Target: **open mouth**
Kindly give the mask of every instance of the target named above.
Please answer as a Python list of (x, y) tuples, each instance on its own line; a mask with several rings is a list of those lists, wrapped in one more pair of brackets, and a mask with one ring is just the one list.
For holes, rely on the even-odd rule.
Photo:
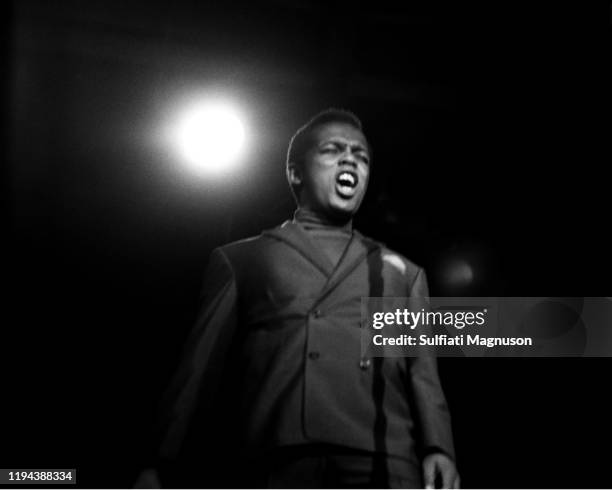
[(336, 176), (336, 190), (339, 195), (344, 198), (350, 198), (354, 196), (356, 192), (359, 179), (357, 174), (351, 171), (340, 171)]

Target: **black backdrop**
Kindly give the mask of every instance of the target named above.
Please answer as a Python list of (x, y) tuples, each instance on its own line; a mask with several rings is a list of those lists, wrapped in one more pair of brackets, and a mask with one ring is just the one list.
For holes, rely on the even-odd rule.
[[(433, 295), (607, 296), (611, 290), (605, 167), (610, 162), (606, 134), (610, 24), (606, 10), (591, 24), (588, 13), (568, 5), (411, 3), (402, 7), (382, 0), (360, 7), (350, 2), (223, 2), (222, 6), (190, 1), (25, 1), (6, 6), (7, 62), (7, 192), (10, 215), (2, 353), (2, 468), (77, 467), (81, 487), (130, 487), (145, 452), (156, 403), (177, 361), (181, 345), (195, 316), (201, 273), (212, 247), (257, 233), (290, 217), (294, 207), (284, 180), (284, 156), (290, 136), (308, 116), (331, 105), (349, 108), (361, 117), (374, 148), (374, 174), (357, 227), (428, 268)], [(440, 369), (454, 421), (459, 467), (465, 487), (611, 487), (608, 446), (612, 437), (611, 406), (608, 400), (610, 359), (442, 359)], [(231, 182), (197, 179), (184, 170), (163, 138), (162, 129), (186, 95), (211, 87), (236, 99), (245, 109), (252, 138), (243, 169)], [(473, 282), (453, 285), (444, 279), (443, 265), (457, 256), (473, 264)]]

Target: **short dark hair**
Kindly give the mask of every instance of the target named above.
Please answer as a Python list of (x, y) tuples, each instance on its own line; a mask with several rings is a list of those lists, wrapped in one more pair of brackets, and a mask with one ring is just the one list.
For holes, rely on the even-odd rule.
[[(307, 123), (300, 127), (292, 137), (290, 141), (287, 153), (286, 166), (287, 177), (288, 177), (289, 167), (291, 163), (302, 165), (305, 154), (309, 150), (312, 143), (311, 138), (313, 131), (319, 127), (329, 123), (342, 123), (350, 125), (362, 132), (363, 128), (361, 121), (354, 113), (348, 110), (339, 108), (329, 108), (320, 112), (310, 119)], [(298, 196), (299, 188), (289, 182), (293, 194), (297, 202)]]

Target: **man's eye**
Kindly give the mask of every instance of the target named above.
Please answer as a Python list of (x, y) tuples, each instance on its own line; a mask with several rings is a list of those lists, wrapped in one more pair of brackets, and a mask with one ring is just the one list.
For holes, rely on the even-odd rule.
[(321, 149), (321, 151), (324, 153), (332, 153), (337, 151), (337, 148), (334, 146), (326, 146)]

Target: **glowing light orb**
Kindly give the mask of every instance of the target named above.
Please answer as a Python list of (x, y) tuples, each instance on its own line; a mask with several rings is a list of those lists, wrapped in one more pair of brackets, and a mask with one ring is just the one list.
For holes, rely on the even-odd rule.
[(235, 110), (227, 105), (215, 103), (207, 103), (198, 105), (187, 111), (180, 121), (177, 131), (177, 138), (179, 150), (187, 163), (196, 173), (223, 172), (231, 169), (238, 161), (243, 149), (245, 140), (245, 131), (240, 118)]
[(462, 259), (457, 259), (449, 264), (446, 274), (446, 280), (450, 285), (457, 286), (463, 286), (471, 284), (474, 279), (474, 272), (472, 267), (469, 263)]

